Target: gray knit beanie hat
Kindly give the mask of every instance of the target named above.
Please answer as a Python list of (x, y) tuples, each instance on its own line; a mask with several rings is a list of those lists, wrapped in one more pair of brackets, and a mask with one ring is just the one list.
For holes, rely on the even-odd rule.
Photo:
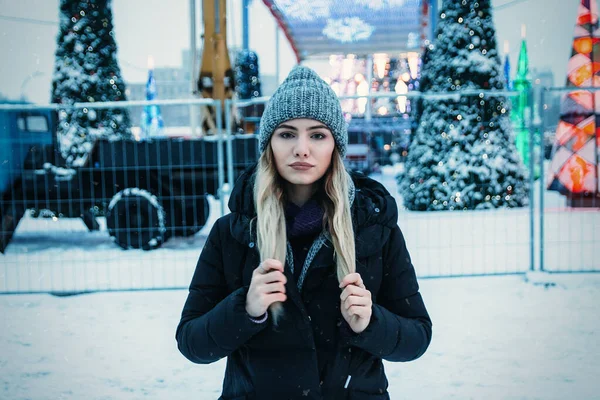
[(261, 153), (265, 150), (275, 129), (279, 124), (293, 119), (308, 118), (323, 122), (331, 131), (341, 157), (345, 157), (348, 139), (347, 134), (347, 126), (344, 118), (339, 100), (330, 86), (312, 69), (302, 66), (295, 66), (285, 80), (277, 89), (267, 104), (260, 121), (259, 148)]

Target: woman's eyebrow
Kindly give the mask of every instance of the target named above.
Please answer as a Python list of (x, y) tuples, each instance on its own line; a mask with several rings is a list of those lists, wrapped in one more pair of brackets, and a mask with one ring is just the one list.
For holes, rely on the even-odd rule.
[[(296, 131), (298, 131), (299, 130), (295, 127), (290, 125), (285, 124), (281, 124), (275, 129), (288, 129)], [(318, 125), (310, 127), (306, 130), (325, 129), (329, 129), (324, 125)]]
[(293, 126), (284, 124), (280, 124), (276, 129), (288, 129), (292, 130), (297, 131), (297, 128)]

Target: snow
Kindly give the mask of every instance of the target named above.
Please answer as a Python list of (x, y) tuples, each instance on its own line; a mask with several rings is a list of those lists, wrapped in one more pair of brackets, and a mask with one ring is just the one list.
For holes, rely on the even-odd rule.
[[(392, 399), (410, 398), (429, 399), (586, 399), (596, 397), (600, 346), (596, 336), (600, 326), (600, 320), (591, 316), (600, 314), (600, 274), (578, 274), (547, 277), (551, 284), (528, 283), (520, 276), (482, 277), (454, 279), (421, 279), (420, 289), (433, 322), (433, 341), (424, 356), (411, 363), (384, 363)], [(33, 399), (216, 399), (220, 394), (225, 366), (225, 359), (210, 365), (196, 365), (189, 362), (178, 352), (174, 335), (187, 290), (98, 293), (69, 297), (57, 297), (49, 295), (0, 295), (0, 310), (5, 322), (0, 333), (0, 362), (2, 366), (0, 398), (16, 400)]]
[(43, 175), (50, 174), (54, 175), (54, 176), (57, 181), (67, 181), (71, 180), (78, 173), (74, 169), (68, 168), (57, 167), (50, 163), (43, 163), (43, 169), (38, 169), (33, 172), (37, 175)]
[[(121, 250), (107, 234), (104, 219), (99, 218), (100, 231), (88, 232), (81, 220), (24, 217), (0, 262), (0, 291), (83, 291), (111, 289), (169, 289), (93, 293), (70, 296), (54, 296), (47, 294), (0, 295), (0, 309), (4, 324), (0, 333), (1, 399), (95, 399), (182, 398), (216, 399), (221, 391), (225, 359), (211, 365), (193, 365), (178, 352), (174, 336), (191, 277), (208, 232), (218, 216), (219, 200), (209, 197), (211, 211), (207, 225), (193, 237), (171, 239), (156, 251)], [(600, 302), (600, 274), (586, 273), (570, 274), (526, 273), (529, 260), (529, 215), (526, 209), (459, 212), (411, 212), (401, 208), (399, 221), (420, 280), (420, 289), (433, 321), (434, 338), (425, 356), (412, 363), (385, 363), (392, 398), (452, 399), (479, 398), (499, 399), (512, 398), (540, 399), (591, 398), (597, 395), (598, 341)], [(545, 192), (545, 266), (552, 271), (567, 271), (585, 268), (600, 270), (597, 230), (600, 214), (595, 210), (566, 210), (563, 197), (554, 192)], [(382, 167), (382, 173), (371, 176), (381, 181), (402, 205), (394, 176), (404, 168), (403, 164)], [(518, 275), (428, 279), (424, 277), (455, 274), (482, 274), (522, 272)]]
[(480, 52), (476, 51), (468, 52), (467, 59), (467, 64), (471, 69), (477, 71), (481, 74), (489, 74), (493, 72), (498, 72), (499, 65), (497, 61), (493, 58), (484, 56)]

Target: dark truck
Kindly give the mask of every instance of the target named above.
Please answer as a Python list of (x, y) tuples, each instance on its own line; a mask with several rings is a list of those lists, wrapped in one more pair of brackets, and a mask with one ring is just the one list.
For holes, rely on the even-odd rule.
[[(0, 110), (0, 195), (0, 252), (4, 253), (21, 218), (29, 211), (33, 216), (59, 218), (81, 218), (90, 231), (100, 229), (96, 217), (105, 216), (108, 232), (122, 249), (139, 248), (148, 250), (156, 248), (173, 236), (187, 236), (195, 234), (205, 225), (209, 212), (208, 194), (219, 197), (218, 160), (218, 142), (216, 137), (192, 138), (159, 138), (141, 141), (129, 140), (110, 141), (102, 139), (96, 141), (84, 163), (78, 166), (67, 166), (58, 148), (56, 131), (57, 116), (55, 111), (25, 110)], [(258, 159), (258, 143), (256, 135), (239, 135), (231, 136), (234, 180)], [(227, 174), (227, 146), (223, 139), (224, 182)]]

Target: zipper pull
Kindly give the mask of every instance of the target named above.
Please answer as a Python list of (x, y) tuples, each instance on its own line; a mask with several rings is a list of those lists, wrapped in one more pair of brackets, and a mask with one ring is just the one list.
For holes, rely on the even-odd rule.
[(350, 381), (351, 379), (351, 375), (348, 375), (346, 382), (344, 386), (344, 389), (347, 389)]

